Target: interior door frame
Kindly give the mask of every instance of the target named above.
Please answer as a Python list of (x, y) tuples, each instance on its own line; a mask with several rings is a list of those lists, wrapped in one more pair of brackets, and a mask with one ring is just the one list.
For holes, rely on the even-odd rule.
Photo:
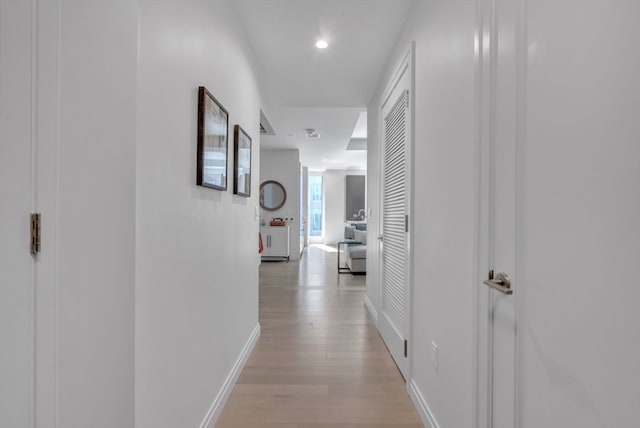
[[(475, 428), (493, 428), (493, 342), (492, 321), (488, 315), (493, 305), (493, 294), (482, 282), (493, 267), (493, 209), (495, 195), (492, 188), (494, 169), (498, 167), (493, 158), (495, 141), (498, 55), (498, 26), (495, 0), (486, 1), (476, 0), (475, 62), (476, 122), (476, 205), (475, 262), (474, 271), (476, 275), (473, 291), (474, 311), (474, 324), (473, 362), (474, 384), (473, 399), (475, 411)], [(517, 286), (518, 267), (521, 263), (522, 254), (517, 252), (521, 238), (518, 227), (522, 206), (523, 185), (521, 177), (524, 170), (524, 152), (523, 143), (526, 137), (525, 128), (527, 43), (526, 24), (526, 1), (520, 7), (517, 18), (515, 39), (516, 70), (515, 155), (515, 239), (514, 246), (516, 250), (514, 271), (509, 273), (512, 279), (517, 279), (513, 295), (508, 298), (514, 299), (514, 332), (522, 322), (522, 293)], [(514, 408), (514, 428), (518, 427), (518, 367), (520, 344), (519, 336), (515, 333)]]
[(34, 115), (36, 106), (36, 89), (34, 81), (35, 63), (34, 57), (36, 30), (33, 5), (29, 2), (12, 2), (1, 0), (0, 5), (0, 118), (0, 196), (2, 229), (0, 233), (0, 253), (2, 258), (0, 284), (0, 425), (34, 427), (35, 389), (35, 314), (36, 266), (30, 242), (30, 213), (36, 213), (36, 179), (35, 160), (36, 140)]
[[(24, 244), (18, 247), (30, 260), (30, 280), (23, 285), (31, 297), (27, 315), (30, 323), (28, 356), (24, 363), (29, 365), (29, 389), (26, 393), (29, 403), (29, 427), (55, 426), (57, 418), (57, 226), (59, 190), (58, 186), (59, 156), (59, 116), (61, 44), (61, 3), (57, 0), (49, 2), (30, 2), (20, 3), (19, 10), (13, 9), (7, 18), (18, 22), (29, 39), (24, 47), (23, 54), (29, 56), (28, 60), (19, 64), (14, 62), (12, 67), (23, 67), (22, 73), (30, 83), (21, 86), (23, 93), (20, 103), (28, 103), (30, 110), (27, 116), (30, 123), (24, 130), (24, 141), (30, 144), (31, 162), (29, 166), (30, 206), (22, 215), (27, 225), (30, 213), (41, 213), (41, 240), (40, 251), (34, 255), (29, 254), (29, 227), (19, 227), (24, 235)], [(12, 39), (14, 44), (20, 42), (13, 33), (9, 33), (7, 40)]]
[(477, 211), (476, 222), (475, 264), (474, 269), (475, 274), (473, 291), (475, 328), (474, 341), (474, 378), (475, 428), (490, 428), (491, 424), (489, 410), (492, 406), (490, 384), (491, 355), (488, 344), (490, 328), (489, 320), (486, 315), (489, 309), (489, 291), (482, 288), (481, 279), (485, 277), (490, 264), (487, 246), (490, 234), (488, 226), (490, 222), (490, 172), (486, 166), (490, 165), (490, 148), (491, 131), (489, 125), (492, 119), (491, 106), (492, 73), (489, 49), (492, 35), (490, 19), (491, 9), (481, 0), (476, 0), (476, 26), (475, 77), (476, 121), (475, 125), (476, 143), (476, 207)]
[[(406, 379), (407, 389), (409, 389), (413, 371), (413, 309), (413, 276), (414, 257), (411, 244), (414, 230), (414, 174), (415, 152), (414, 148), (415, 136), (415, 41), (412, 41), (409, 48), (405, 53), (383, 93), (378, 104), (378, 138), (379, 142), (378, 163), (378, 187), (379, 191), (378, 208), (379, 215), (377, 237), (383, 237), (384, 211), (384, 152), (385, 148), (384, 135), (384, 118), (382, 114), (383, 107), (405, 72), (409, 72), (409, 135), (409, 139), (406, 146), (408, 159), (407, 166), (407, 213), (409, 217), (409, 231), (407, 235), (407, 241), (406, 292), (405, 297), (407, 313), (406, 318), (408, 347)], [(379, 281), (376, 326), (380, 333), (383, 314), (384, 277), (383, 272), (383, 252), (384, 240), (377, 239), (378, 253), (377, 273)]]

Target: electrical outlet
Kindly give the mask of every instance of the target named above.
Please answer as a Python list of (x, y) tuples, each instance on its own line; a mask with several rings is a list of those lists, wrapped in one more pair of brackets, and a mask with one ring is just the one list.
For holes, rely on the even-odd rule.
[(431, 343), (431, 351), (432, 365), (435, 370), (438, 370), (438, 346), (433, 340)]

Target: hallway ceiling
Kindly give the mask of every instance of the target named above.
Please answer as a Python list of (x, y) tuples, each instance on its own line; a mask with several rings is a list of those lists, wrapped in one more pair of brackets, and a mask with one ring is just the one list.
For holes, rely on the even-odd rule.
[[(415, 0), (233, 0), (253, 51), (264, 98), (263, 110), (276, 135), (261, 135), (261, 148), (299, 148), (302, 164), (313, 170), (359, 168), (366, 168), (366, 151), (345, 151), (360, 112), (365, 110), (373, 96), (394, 46)], [(306, 139), (305, 128), (315, 128), (321, 137), (315, 140)], [(322, 51), (314, 46), (317, 39), (325, 39), (330, 45)]]

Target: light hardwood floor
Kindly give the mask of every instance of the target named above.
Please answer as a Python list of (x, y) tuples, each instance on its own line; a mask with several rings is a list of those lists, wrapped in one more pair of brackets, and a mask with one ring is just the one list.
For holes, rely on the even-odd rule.
[(336, 254), (313, 246), (308, 248), (300, 262), (263, 262), (260, 269), (260, 319), (262, 334), (229, 399), (216, 426), (224, 428), (423, 428), (420, 420), (407, 394), (404, 380), (395, 365), (364, 306), (365, 277), (336, 273)]

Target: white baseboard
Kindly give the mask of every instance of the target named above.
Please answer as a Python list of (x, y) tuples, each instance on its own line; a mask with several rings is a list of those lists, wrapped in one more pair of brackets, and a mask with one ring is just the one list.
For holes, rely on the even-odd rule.
[(234, 386), (252, 351), (260, 335), (261, 330), (259, 322), (250, 336), (218, 394), (209, 409), (199, 428), (213, 428), (219, 417), (232, 391)]
[(415, 380), (411, 380), (409, 384), (409, 394), (424, 425), (428, 428), (440, 428), (440, 427), (436, 420), (419, 388), (415, 382)]
[(378, 316), (377, 311), (373, 304), (369, 298), (369, 297), (365, 292), (365, 298), (364, 303), (369, 313), (373, 319), (376, 325), (378, 324)]

